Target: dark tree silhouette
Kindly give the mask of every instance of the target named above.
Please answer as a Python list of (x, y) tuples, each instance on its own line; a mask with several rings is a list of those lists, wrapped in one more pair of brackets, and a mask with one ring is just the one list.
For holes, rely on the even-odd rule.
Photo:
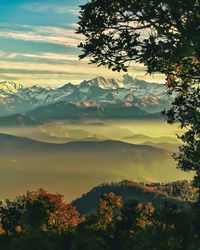
[(178, 138), (183, 142), (178, 154), (174, 156), (178, 163), (178, 167), (186, 171), (195, 171), (194, 184), (200, 188), (200, 91), (199, 87), (200, 81), (200, 0), (93, 0), (82, 6), (78, 32), (86, 37), (85, 42), (79, 45), (83, 52), (80, 58), (89, 57), (92, 64), (95, 63), (99, 66), (103, 65), (115, 71), (125, 70), (126, 72), (131, 61), (145, 64), (148, 74), (159, 73), (165, 74), (166, 78), (166, 85), (168, 88), (168, 94), (174, 94), (175, 98), (171, 109), (163, 112), (169, 124), (179, 123), (181, 128), (186, 128), (185, 132)]

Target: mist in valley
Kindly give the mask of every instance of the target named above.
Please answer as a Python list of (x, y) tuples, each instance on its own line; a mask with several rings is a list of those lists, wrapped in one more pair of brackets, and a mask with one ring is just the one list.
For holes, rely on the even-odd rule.
[(21, 193), (25, 193), (28, 190), (35, 190), (42, 187), (50, 192), (58, 192), (64, 194), (65, 200), (69, 202), (85, 193), (95, 186), (106, 182), (119, 181), (125, 179), (144, 182), (166, 182), (184, 179), (191, 179), (192, 175), (176, 169), (176, 164), (171, 156), (173, 150), (177, 150), (179, 142), (176, 140), (175, 133), (180, 133), (178, 126), (171, 126), (160, 120), (138, 121), (134, 120), (120, 121), (87, 121), (80, 123), (59, 122), (46, 124), (41, 126), (14, 128), (1, 128), (0, 132), (6, 134), (33, 139), (20, 142), (18, 137), (4, 137), (4, 148), (2, 148), (0, 158), (0, 190), (1, 188), (0, 200), (7, 198), (12, 198)]

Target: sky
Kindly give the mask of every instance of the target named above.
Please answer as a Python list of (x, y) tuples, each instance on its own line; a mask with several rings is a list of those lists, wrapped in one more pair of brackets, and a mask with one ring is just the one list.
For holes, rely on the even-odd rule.
[[(121, 78), (124, 73), (117, 73), (102, 67), (98, 67), (92, 64), (88, 64), (88, 59), (80, 60), (78, 58), (82, 51), (77, 47), (80, 42), (85, 40), (83, 35), (74, 33), (76, 32), (79, 12), (79, 6), (87, 2), (87, 0), (40, 0), (36, 1), (30, 0), (0, 0), (0, 81), (6, 80), (16, 82), (28, 86), (36, 85), (45, 86), (61, 86), (69, 82), (76, 84), (84, 80), (92, 79), (100, 75), (109, 78)], [(137, 77), (137, 78), (155, 82), (164, 82), (164, 77), (159, 75), (151, 76), (146, 75), (144, 66), (138, 64), (132, 63), (128, 73)]]

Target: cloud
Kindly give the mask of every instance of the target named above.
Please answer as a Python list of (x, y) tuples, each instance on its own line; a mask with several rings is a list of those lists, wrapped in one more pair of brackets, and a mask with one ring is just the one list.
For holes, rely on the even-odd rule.
[[(78, 61), (78, 57), (77, 55), (69, 54), (65, 54), (49, 53), (33, 54), (14, 53), (11, 53), (11, 54), (7, 56), (7, 58), (12, 59), (19, 57), (35, 58), (42, 59), (58, 60), (71, 61)], [(1, 51), (0, 54), (1, 56)]]
[[(71, 64), (61, 63), (53, 64), (45, 62), (28, 62), (10, 61), (0, 60), (0, 70), (1, 68), (0, 77), (2, 79), (15, 79), (15, 81), (19, 82), (25, 85), (25, 86), (29, 85), (33, 85), (37, 82), (40, 84), (48, 86), (51, 85), (55, 86), (56, 85), (61, 85), (67, 82), (87, 80), (95, 77), (98, 75), (102, 75), (106, 77), (113, 77), (117, 78), (123, 74), (120, 74), (117, 77), (117, 73), (104, 68), (97, 68), (96, 65), (89, 65), (85, 62), (79, 61), (78, 60), (76, 65)], [(14, 57), (16, 55), (11, 55)], [(47, 72), (51, 72), (50, 74)]]
[(79, 26), (79, 24), (77, 23), (61, 23), (61, 25), (74, 28), (77, 29)]
[(28, 4), (23, 6), (25, 10), (27, 10), (33, 12), (47, 12), (52, 11), (56, 13), (63, 14), (67, 13), (75, 15), (78, 15), (79, 13), (79, 9), (78, 7), (74, 7), (66, 5), (47, 4), (36, 3), (32, 4)]
[(4, 51), (0, 51), (0, 57), (4, 57), (5, 56), (5, 52)]
[(28, 41), (39, 42), (55, 44), (71, 47), (77, 47), (79, 43), (80, 42), (76, 39), (68, 37), (63, 37), (49, 36), (37, 35), (31, 32), (24, 33), (10, 32), (0, 32), (0, 37), (7, 38), (12, 38), (12, 39)]
[[(50, 85), (59, 85), (66, 82), (74, 80), (86, 80), (101, 75), (107, 78), (121, 78), (124, 72), (117, 73), (103, 67), (98, 67), (93, 64), (88, 65), (86, 61), (81, 61), (77, 60), (75, 65), (72, 57), (77, 55), (63, 55), (62, 61), (57, 60), (60, 56), (60, 54), (52, 53), (42, 53), (38, 55), (30, 54), (23, 54), (13, 53), (7, 56), (16, 61), (0, 60), (0, 75), (2, 79), (15, 79), (21, 83), (27, 85), (34, 85), (36, 80), (39, 84)], [(154, 77), (147, 75), (145, 77), (145, 68), (141, 69), (141, 65), (135, 63), (131, 66), (135, 66), (129, 72), (135, 74), (137, 78), (155, 82), (164, 82), (163, 77), (164, 76), (156, 75)], [(35, 62), (28, 61), (24, 62), (16, 60), (18, 56), (24, 56), (28, 58), (36, 58), (40, 57), (41, 61), (33, 61)], [(52, 59), (56, 60), (54, 64), (42, 61), (42, 59), (48, 59), (47, 58)], [(69, 60), (66, 64), (65, 59)]]
[[(44, 62), (17, 62), (0, 60), (0, 68), (3, 69), (19, 69), (23, 70), (25, 69), (30, 71), (35, 70), (42, 70), (55, 72), (60, 73), (88, 73), (90, 72), (95, 73), (98, 68), (94, 65), (90, 65), (90, 67), (85, 63), (78, 61), (79, 62), (78, 66), (76, 65), (68, 65), (59, 63), (55, 64), (51, 64)], [(108, 70), (107, 70), (107, 71), (111, 72)]]
[[(98, 67), (93, 64), (88, 65), (88, 57), (80, 61), (77, 55), (73, 54), (64, 54), (54, 53), (57, 51), (47, 51), (43, 52), (39, 50), (36, 52), (29, 51), (25, 53), (20, 52), (17, 48), (16, 52), (0, 51), (0, 79), (11, 80), (13, 79), (25, 85), (34, 85), (36, 80), (39, 84), (50, 85), (59, 85), (66, 82), (71, 81), (85, 80), (90, 79), (98, 75), (101, 75), (107, 78), (120, 78), (124, 74), (123, 72), (117, 73), (102, 67)], [(55, 44), (75, 48), (82, 41), (84, 41), (84, 37), (80, 34), (76, 34), (74, 30), (64, 26), (60, 27), (52, 26), (39, 26), (14, 24), (4, 23), (0, 23), (1, 28), (0, 31), (0, 37), (11, 39), (18, 40)], [(163, 82), (163, 76), (157, 76), (153, 79), (149, 76), (145, 75), (145, 68), (143, 64), (131, 63), (129, 72), (136, 74), (137, 78), (152, 81), (158, 81)], [(76, 24), (68, 24), (68, 27), (72, 27), (75, 28)]]
[(84, 36), (80, 34), (76, 34), (74, 30), (72, 29), (67, 29), (54, 26), (25, 26), (28, 28), (33, 31), (41, 34), (52, 35), (62, 36), (66, 36), (80, 40), (84, 40)]
[(70, 29), (66, 29), (52, 26), (30, 26), (28, 25), (24, 26), (24, 25), (20, 27), (24, 29), (24, 30), (17, 29), (13, 30), (6, 30), (0, 31), (0, 37), (26, 41), (40, 42), (54, 44), (66, 46), (71, 47), (76, 47), (81, 43), (79, 42), (84, 41), (84, 37), (80, 34), (76, 34), (74, 30)]

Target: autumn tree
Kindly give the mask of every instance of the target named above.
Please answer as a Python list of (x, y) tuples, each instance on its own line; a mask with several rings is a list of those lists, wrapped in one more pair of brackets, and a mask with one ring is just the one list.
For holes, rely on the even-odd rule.
[(116, 236), (115, 227), (116, 222), (119, 218), (118, 217), (120, 214), (120, 210), (123, 205), (122, 200), (120, 196), (116, 195), (112, 192), (108, 193), (100, 194), (99, 201), (98, 205), (95, 212), (87, 216), (86, 215), (86, 220), (82, 223), (80, 223), (76, 229), (77, 231), (75, 234), (75, 240), (73, 241), (73, 245), (72, 249), (79, 249), (86, 250), (90, 249), (103, 250), (118, 249), (118, 241)]
[(127, 71), (131, 61), (142, 63), (146, 66), (146, 70), (148, 74), (160, 73), (166, 75), (166, 85), (168, 89), (168, 94), (175, 96), (171, 109), (163, 112), (169, 124), (179, 123), (181, 128), (186, 128), (185, 132), (178, 138), (184, 143), (180, 147), (179, 154), (174, 156), (180, 169), (187, 171), (193, 170), (195, 173), (194, 184), (200, 188), (200, 91), (199, 87), (200, 81), (200, 0), (97, 0), (93, 0), (81, 7), (79, 26), (78, 33), (85, 35), (85, 42), (80, 44), (83, 53), (79, 58), (89, 57), (91, 63), (95, 63), (99, 66), (103, 65), (115, 71)]
[[(84, 217), (80, 217), (80, 216), (75, 207), (70, 204), (65, 203), (63, 200), (63, 195), (59, 194), (53, 194), (49, 193), (43, 189), (39, 189), (38, 191), (34, 192), (27, 192), (26, 196), (27, 206), (26, 212), (25, 219), (29, 225), (33, 226), (38, 219), (38, 226), (40, 226), (42, 231), (47, 231), (59, 233), (66, 231), (69, 231), (76, 227), (78, 224), (84, 220)], [(38, 213), (38, 215), (34, 216), (35, 213)]]
[(39, 189), (38, 191), (29, 192), (29, 190), (26, 195), (18, 196), (14, 201), (6, 200), (6, 204), (0, 203), (0, 216), (1, 220), (2, 228), (8, 234), (15, 234), (19, 232), (23, 232), (23, 233), (35, 231), (42, 232), (60, 233), (68, 231), (72, 231), (78, 224), (82, 222), (85, 218), (80, 216), (75, 207), (70, 204), (65, 203), (63, 200), (63, 195), (57, 194), (53, 194), (49, 193), (43, 189)]
[(97, 212), (96, 214), (97, 220), (95, 227), (99, 229), (106, 229), (107, 225), (112, 222), (115, 218), (117, 214), (117, 210), (119, 210), (122, 206), (122, 201), (121, 197), (116, 195), (112, 192), (111, 192), (107, 194), (105, 193), (100, 196)]

